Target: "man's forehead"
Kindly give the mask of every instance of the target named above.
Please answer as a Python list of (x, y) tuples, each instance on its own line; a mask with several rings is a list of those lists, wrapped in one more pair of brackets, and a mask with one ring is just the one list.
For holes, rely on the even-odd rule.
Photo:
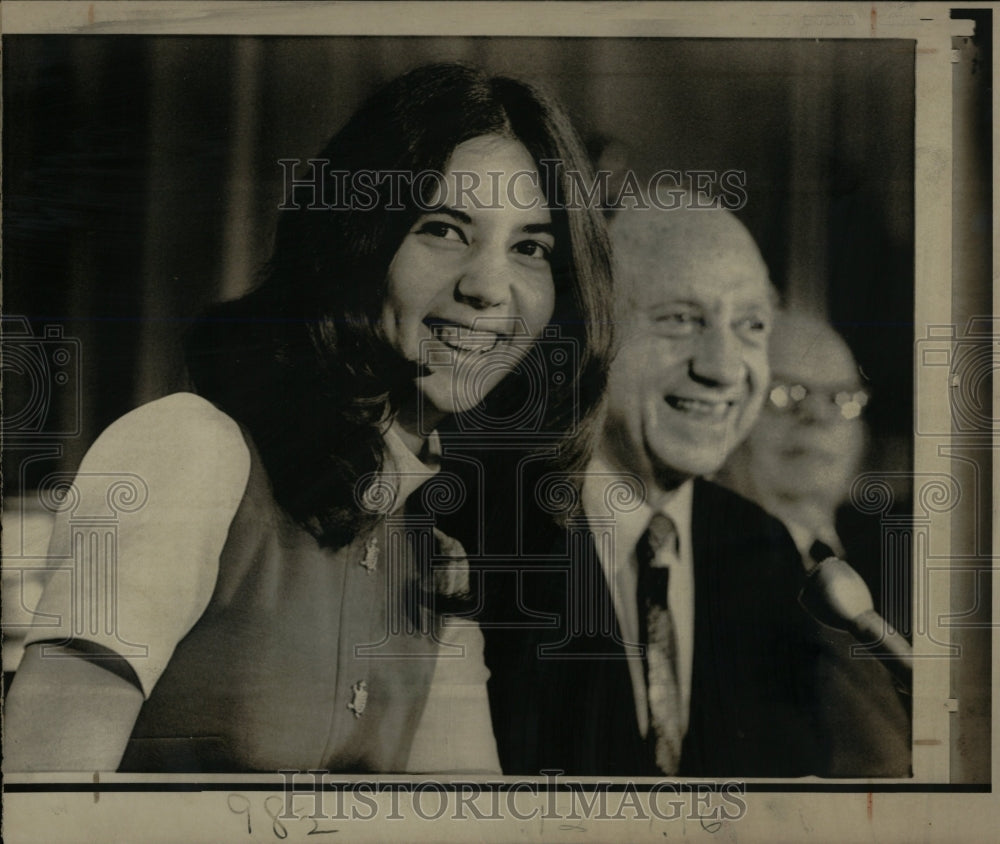
[(631, 304), (645, 308), (677, 303), (686, 303), (707, 308), (726, 306), (773, 309), (776, 295), (766, 275), (761, 272), (746, 271), (744, 267), (714, 267), (707, 261), (692, 272), (681, 266), (661, 266), (639, 273), (624, 271), (621, 279)]
[(849, 354), (841, 354), (827, 346), (824, 355), (822, 350), (825, 344), (802, 348), (800, 356), (794, 356), (787, 346), (782, 354), (775, 356), (772, 343), (771, 362), (771, 369), (775, 377), (787, 381), (797, 381), (808, 386), (852, 386), (861, 383), (861, 377), (853, 358)]
[(731, 213), (719, 210), (678, 209), (669, 211), (633, 209), (619, 213), (611, 224), (617, 283), (625, 296), (633, 303), (643, 306), (677, 299), (742, 301), (767, 305), (773, 300), (773, 292), (764, 262), (750, 234)]
[(784, 312), (779, 315), (770, 342), (770, 355), (772, 369), (776, 377), (798, 380), (808, 384), (825, 385), (850, 385), (860, 381), (857, 365), (848, 345), (828, 323), (818, 317), (798, 312)]

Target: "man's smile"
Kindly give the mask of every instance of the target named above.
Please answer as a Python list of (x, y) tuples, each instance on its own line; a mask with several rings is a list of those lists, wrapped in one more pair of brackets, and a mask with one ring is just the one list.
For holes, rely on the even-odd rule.
[(709, 421), (722, 421), (737, 403), (735, 399), (719, 400), (710, 400), (672, 395), (666, 395), (663, 400), (673, 409), (686, 414)]

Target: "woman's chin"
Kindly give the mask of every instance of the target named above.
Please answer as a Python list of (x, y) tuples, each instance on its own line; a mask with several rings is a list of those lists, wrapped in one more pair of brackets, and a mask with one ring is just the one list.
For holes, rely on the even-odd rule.
[(452, 377), (452, 373), (436, 372), (418, 380), (418, 409), (420, 418), (426, 422), (434, 420), (438, 423), (448, 416), (467, 412), (480, 406), (501, 379), (486, 379), (460, 380)]

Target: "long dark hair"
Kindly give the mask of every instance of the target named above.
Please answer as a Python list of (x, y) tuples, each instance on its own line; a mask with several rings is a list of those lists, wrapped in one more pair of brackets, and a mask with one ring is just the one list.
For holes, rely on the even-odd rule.
[[(598, 208), (566, 208), (569, 172), (589, 177), (587, 158), (563, 110), (527, 84), (461, 64), (435, 64), (414, 69), (374, 93), (316, 157), (323, 162), (323, 192), (288, 197), (279, 218), (273, 254), (257, 287), (243, 298), (215, 306), (193, 329), (188, 340), (188, 364), (196, 389), (248, 429), (271, 480), (277, 502), (324, 545), (340, 548), (378, 518), (358, 504), (358, 484), (382, 468), (384, 426), (421, 372), (416, 363), (402, 359), (382, 338), (380, 321), (390, 261), (429, 199), (394, 189), (391, 180), (361, 186), (343, 174), (444, 171), (456, 146), (481, 135), (500, 135), (521, 141), (537, 164), (559, 161), (561, 168), (541, 184), (553, 221), (556, 245), (551, 262), (557, 302), (552, 324), (578, 351), (578, 367), (561, 383), (548, 385), (539, 431), (564, 435), (558, 462), (574, 469), (587, 452), (589, 424), (602, 394), (610, 349), (610, 269), (606, 234)], [(491, 398), (499, 408), (517, 401), (525, 366), (499, 384)]]

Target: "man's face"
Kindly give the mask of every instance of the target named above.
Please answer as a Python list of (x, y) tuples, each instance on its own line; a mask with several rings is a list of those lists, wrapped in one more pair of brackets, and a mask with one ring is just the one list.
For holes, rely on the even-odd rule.
[(753, 241), (735, 218), (721, 212), (687, 211), (677, 222), (660, 231), (651, 221), (638, 220), (636, 231), (613, 231), (619, 293), (623, 299), (618, 313), (619, 351), (611, 368), (603, 451), (622, 468), (637, 473), (644, 481), (668, 489), (692, 477), (713, 473), (754, 426), (769, 380), (767, 342), (772, 320), (772, 290), (765, 266)]
[(865, 428), (861, 415), (866, 394), (860, 380), (857, 366), (846, 343), (825, 323), (810, 318), (784, 316), (778, 323), (771, 342), (772, 398), (747, 441), (750, 458), (749, 468), (755, 485), (771, 497), (824, 501), (831, 509), (847, 498), (861, 459), (865, 441)]

